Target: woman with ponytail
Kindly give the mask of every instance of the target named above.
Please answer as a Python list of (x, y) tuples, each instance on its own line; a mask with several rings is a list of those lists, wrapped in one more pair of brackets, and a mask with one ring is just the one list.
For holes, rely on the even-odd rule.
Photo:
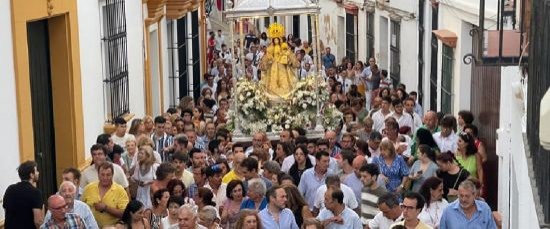
[(460, 183), (468, 178), (470, 174), (467, 170), (463, 169), (459, 162), (456, 159), (454, 154), (449, 151), (439, 154), (436, 161), (440, 169), (436, 173), (437, 177), (441, 178), (443, 181), (444, 196), (448, 201), (450, 203), (457, 199), (458, 195), (458, 187)]

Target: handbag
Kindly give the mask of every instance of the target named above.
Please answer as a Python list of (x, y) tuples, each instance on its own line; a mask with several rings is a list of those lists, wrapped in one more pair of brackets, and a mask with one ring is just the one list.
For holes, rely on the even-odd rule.
[[(447, 199), (449, 203), (454, 202), (457, 198), (458, 200), (458, 196), (456, 195), (449, 195), (448, 194)], [(458, 175), (453, 186), (452, 187), (454, 190), (460, 178), (461, 174), (464, 169), (462, 168), (461, 167)]]

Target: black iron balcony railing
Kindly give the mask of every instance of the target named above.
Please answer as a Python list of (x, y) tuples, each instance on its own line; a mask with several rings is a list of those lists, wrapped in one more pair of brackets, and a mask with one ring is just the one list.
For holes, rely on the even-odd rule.
[[(479, 11), (479, 24), (470, 31), (471, 36), (476, 38), (477, 45), (474, 47), (479, 50), (473, 50), (473, 52), (464, 56), (463, 63), (470, 64), (473, 60), (479, 65), (496, 65), (500, 66), (515, 65), (528, 62), (528, 42), (529, 26), (526, 26), (530, 20), (530, 0), (498, 0), (497, 11), (496, 29), (487, 29), (485, 26), (486, 17), (485, 19), (485, 0), (480, 0)], [(518, 15), (519, 13), (520, 22), (518, 23)]]

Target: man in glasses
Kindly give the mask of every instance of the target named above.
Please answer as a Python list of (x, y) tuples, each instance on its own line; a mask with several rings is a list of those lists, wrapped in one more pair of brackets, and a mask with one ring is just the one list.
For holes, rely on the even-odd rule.
[(76, 214), (72, 213), (68, 213), (68, 206), (64, 199), (61, 195), (56, 195), (49, 196), (48, 201), (48, 209), (51, 213), (51, 218), (42, 225), (41, 228), (57, 228), (61, 226), (61, 228), (76, 229), (82, 229), (87, 228), (84, 222), (81, 217)]
[(380, 211), (368, 224), (366, 228), (375, 229), (389, 229), (392, 224), (399, 222), (403, 220), (403, 212), (399, 204), (399, 200), (397, 195), (393, 193), (387, 193), (378, 198), (378, 208)]
[(392, 228), (397, 225), (401, 225), (407, 228), (424, 229), (431, 229), (431, 227), (424, 223), (419, 220), (418, 217), (424, 206), (425, 201), (423, 197), (419, 193), (413, 192), (409, 192), (405, 194), (403, 202), (401, 205), (402, 213), (404, 220), (400, 222), (395, 223), (389, 228)]

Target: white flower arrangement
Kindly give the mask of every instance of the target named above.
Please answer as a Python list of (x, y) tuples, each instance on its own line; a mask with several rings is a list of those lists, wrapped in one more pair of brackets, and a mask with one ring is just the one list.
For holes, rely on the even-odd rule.
[(265, 119), (265, 115), (267, 108), (267, 99), (264, 93), (262, 88), (257, 84), (244, 79), (238, 81), (236, 86), (237, 90), (236, 90), (238, 102), (238, 111), (240, 112), (240, 116), (245, 117), (252, 121), (260, 120)]
[(296, 88), (295, 92), (290, 99), (291, 106), (293, 107), (300, 113), (305, 111), (316, 112), (317, 106), (317, 98), (322, 99), (319, 95), (315, 89), (317, 87), (315, 77), (311, 76), (298, 82)]
[[(260, 84), (249, 81), (245, 79), (238, 81), (236, 85), (236, 94), (237, 110), (233, 106), (228, 113), (228, 129), (233, 131), (236, 127), (235, 120), (238, 120), (239, 127), (242, 132), (246, 134), (250, 134), (259, 131), (267, 131), (278, 132), (284, 129), (289, 129), (293, 127), (301, 127), (307, 129), (311, 129), (317, 113), (317, 102), (323, 105), (330, 95), (326, 89), (326, 83), (319, 77), (308, 77), (297, 83), (296, 89), (288, 99), (276, 105), (268, 106), (268, 98)], [(338, 127), (343, 115), (333, 105), (325, 108), (321, 113), (323, 116), (323, 125), (327, 129), (334, 129)]]
[(322, 113), (323, 113), (323, 126), (328, 130), (336, 130), (340, 125), (340, 123), (343, 117), (343, 114), (332, 104), (328, 104), (324, 109)]

